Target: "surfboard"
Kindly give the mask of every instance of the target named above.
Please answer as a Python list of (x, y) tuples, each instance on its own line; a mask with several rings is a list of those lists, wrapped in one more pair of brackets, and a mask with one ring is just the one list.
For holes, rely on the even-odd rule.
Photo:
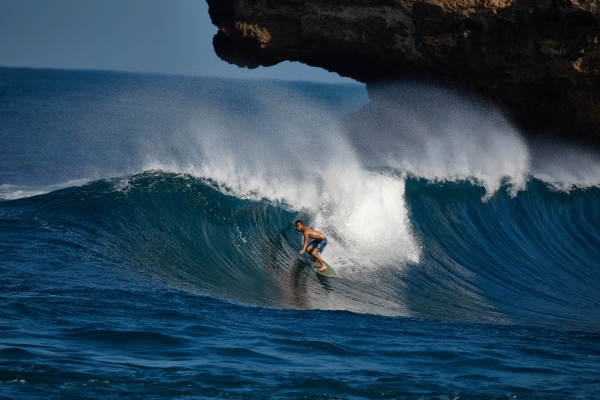
[(325, 277), (332, 278), (337, 276), (334, 270), (325, 262), (324, 263), (327, 268), (326, 269), (322, 271), (318, 271), (318, 269), (322, 266), (317, 262), (312, 262), (311, 260), (311, 264), (316, 273), (320, 275)]

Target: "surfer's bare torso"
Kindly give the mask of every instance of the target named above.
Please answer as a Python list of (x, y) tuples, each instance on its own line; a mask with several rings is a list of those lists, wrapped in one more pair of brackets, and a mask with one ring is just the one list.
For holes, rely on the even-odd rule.
[(313, 229), (305, 226), (303, 232), (305, 237), (312, 239), (321, 240), (325, 238), (326, 237), (323, 233)]

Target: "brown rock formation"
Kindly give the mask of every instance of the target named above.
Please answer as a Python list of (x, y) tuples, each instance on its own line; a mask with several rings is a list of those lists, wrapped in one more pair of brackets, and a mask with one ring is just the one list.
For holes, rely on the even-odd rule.
[(372, 99), (376, 99), (376, 87), (380, 82), (411, 79), (433, 81), (474, 94), (501, 106), (521, 129), (531, 134), (579, 141), (600, 147), (600, 0), (280, 0), (207, 0), (212, 21), (220, 29), (213, 41), (216, 53), (224, 60), (245, 67), (270, 66), (285, 60), (296, 61), (323, 68), (367, 83)]

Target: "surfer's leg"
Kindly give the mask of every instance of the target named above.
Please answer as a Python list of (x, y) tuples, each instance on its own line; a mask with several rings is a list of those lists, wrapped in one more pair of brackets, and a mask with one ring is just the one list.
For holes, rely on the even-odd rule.
[(321, 264), (321, 266), (318, 271), (323, 271), (327, 268), (326, 267), (323, 261), (320, 257), (316, 248), (314, 248), (311, 254), (315, 260)]
[(314, 246), (310, 245), (307, 248), (306, 252), (312, 256), (313, 256), (312, 260), (310, 261), (316, 261), (316, 259), (313, 254), (313, 250), (315, 250), (317, 249), (312, 247)]

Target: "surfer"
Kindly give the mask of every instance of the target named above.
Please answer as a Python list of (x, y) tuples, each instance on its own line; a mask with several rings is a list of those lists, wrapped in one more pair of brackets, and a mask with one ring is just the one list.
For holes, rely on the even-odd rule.
[[(312, 255), (313, 259), (320, 263), (321, 266), (318, 271), (323, 271), (327, 268), (322, 260), (319, 255), (323, 250), (327, 244), (327, 238), (323, 233), (304, 225), (302, 220), (297, 220), (294, 224), (298, 232), (302, 232), (304, 240), (303, 248), (299, 252), (300, 254), (304, 254), (305, 250), (308, 254)], [(309, 239), (312, 239), (312, 241), (309, 245)]]

